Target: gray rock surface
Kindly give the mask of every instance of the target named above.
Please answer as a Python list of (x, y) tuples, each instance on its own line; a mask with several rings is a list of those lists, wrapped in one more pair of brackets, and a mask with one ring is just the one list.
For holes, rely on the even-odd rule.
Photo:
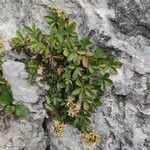
[(22, 120), (20, 120), (10, 121), (10, 128), (9, 128), (5, 130), (0, 130), (0, 150), (23, 150), (21, 149), (28, 150), (42, 150), (46, 148), (46, 138), (42, 125), (46, 116), (46, 112), (44, 108), (43, 107), (43, 102), (44, 102), (40, 97), (40, 91), (38, 87), (29, 85), (26, 80), (27, 76), (27, 74), (25, 70), (25, 66), (23, 63), (12, 61), (14, 60), (8, 60), (4, 62), (2, 66), (5, 79), (8, 81), (11, 86), (14, 98), (14, 103), (19, 103), (23, 104), (28, 108), (29, 112), (28, 117)]
[[(25, 65), (23, 63), (12, 61), (14, 60), (9, 60), (5, 62), (4, 62), (2, 66), (3, 68), (3, 73), (6, 79), (7, 80), (8, 80), (12, 87), (12, 89), (11, 87), (13, 94), (15, 100), (16, 98), (16, 101), (22, 101), (28, 103), (36, 103), (38, 100), (38, 87), (36, 86), (29, 86), (29, 85), (26, 80), (27, 76), (27, 73), (25, 71)], [(23, 95), (21, 94), (24, 93)], [(11, 73), (11, 77), (10, 75)]]
[[(34, 22), (46, 32), (48, 33), (47, 26), (43, 21), (41, 17), (47, 13), (47, 9), (46, 5), (55, 4), (67, 11), (71, 18), (78, 23), (78, 33), (82, 36), (89, 34), (92, 35), (92, 39), (96, 46), (102, 46), (109, 52), (115, 55), (123, 64), (117, 76), (112, 77), (115, 84), (110, 91), (109, 89), (103, 98), (103, 106), (96, 111), (93, 115), (92, 127), (101, 132), (101, 143), (98, 147), (93, 149), (100, 150), (150, 150), (150, 60), (150, 0), (68, 0), (9, 0), (11, 1), (1, 0), (0, 5), (1, 14), (0, 18), (0, 34), (4, 39), (6, 43), (6, 48), (10, 49), (8, 42), (15, 34), (16, 28), (22, 28), (24, 24), (30, 24)], [(65, 131), (63, 140), (59, 142), (51, 132), (50, 135), (51, 150), (80, 150), (88, 149), (80, 142), (79, 138), (80, 134), (72, 127), (68, 127)], [(15, 74), (7, 79), (13, 78), (18, 80), (9, 83), (13, 85), (20, 79), (17, 74)], [(9, 70), (7, 65), (9, 61), (5, 63), (5, 70)], [(20, 140), (14, 138), (18, 135), (14, 135), (13, 138), (16, 143)], [(15, 96), (18, 91), (15, 91), (14, 86), (12, 86), (13, 91)], [(18, 94), (18, 100), (20, 101), (23, 96)], [(29, 104), (29, 99), (23, 99), (24, 102)], [(17, 63), (22, 70), (23, 64)], [(24, 90), (21, 84), (20, 87), (19, 91)], [(21, 81), (26, 88), (25, 80)], [(26, 137), (22, 142), (27, 143)], [(24, 89), (27, 94), (29, 89)], [(32, 90), (36, 92), (36, 87)], [(32, 99), (34, 103), (37, 99)], [(36, 148), (40, 150), (40, 147)], [(37, 142), (36, 144), (41, 145)], [(32, 110), (31, 106), (30, 110)]]

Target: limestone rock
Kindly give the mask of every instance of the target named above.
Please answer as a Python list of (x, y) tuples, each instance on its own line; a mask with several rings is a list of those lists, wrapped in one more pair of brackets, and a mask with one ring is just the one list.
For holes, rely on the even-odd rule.
[(43, 104), (44, 100), (40, 99), (40, 95), (39, 88), (36, 86), (32, 86), (28, 84), (26, 80), (27, 74), (25, 70), (25, 66), (23, 63), (12, 61), (14, 60), (8, 60), (4, 62), (2, 66), (5, 79), (8, 81), (11, 87), (13, 93), (14, 99), (14, 103), (20, 103), (24, 105), (28, 108), (29, 112), (28, 117), (23, 120), (12, 120), (8, 123), (10, 123), (10, 128), (0, 131), (0, 149), (3, 150), (11, 150), (11, 149), (15, 150), (19, 150), (23, 149), (28, 150), (32, 149), (33, 150), (42, 150), (46, 148), (46, 138), (42, 125), (44, 121), (44, 117), (46, 117), (46, 112), (44, 108), (43, 109)]
[[(12, 86), (12, 90), (14, 97), (14, 98), (16, 101), (20, 101), (29, 103), (34, 103), (38, 101), (38, 87), (36, 86), (29, 86), (29, 82), (28, 84), (26, 80), (27, 76), (27, 73), (25, 71), (25, 65), (23, 63), (12, 61), (14, 60), (9, 60), (3, 63), (5, 64), (2, 65), (3, 69), (3, 72), (5, 77), (9, 82)], [(11, 73), (11, 77), (10, 75)], [(23, 96), (22, 94), (23, 92)]]
[(82, 143), (80, 139), (81, 134), (80, 133), (78, 130), (71, 126), (67, 126), (65, 129), (64, 134), (62, 140), (60, 139), (59, 141), (56, 137), (54, 133), (50, 133), (49, 135), (51, 143), (50, 149), (55, 150), (65, 150), (63, 149), (68, 150), (86, 150), (86, 148)]
[[(4, 39), (6, 43), (15, 35), (16, 28), (21, 28), (26, 24), (30, 24), (34, 21), (45, 32), (49, 32), (47, 26), (43, 21), (42, 18), (47, 12), (47, 6), (51, 4), (55, 4), (66, 11), (70, 15), (71, 19), (77, 22), (78, 26), (77, 32), (82, 36), (89, 34), (96, 46), (101, 46), (105, 48), (107, 52), (109, 52), (116, 56), (123, 64), (117, 76), (111, 77), (114, 81), (114, 86), (112, 90), (108, 90), (102, 99), (103, 101), (103, 106), (96, 111), (93, 115), (91, 126), (101, 132), (101, 143), (98, 147), (93, 149), (100, 150), (150, 150), (150, 115), (149, 111), (150, 107), (150, 63), (149, 59), (150, 57), (149, 53), (150, 49), (150, 0), (68, 0), (13, 0), (9, 1), (1, 0), (0, 3), (1, 16), (0, 23), (0, 34)], [(25, 81), (25, 76), (23, 72), (23, 64), (12, 62), (18, 66), (19, 66), (21, 72), (14, 73), (13, 77), (15, 80), (9, 82), (13, 85), (12, 87), (14, 95), (18, 93), (16, 99), (20, 101), (21, 99), (29, 106), (30, 100), (32, 104), (29, 107), (32, 113), (33, 109), (39, 110), (39, 103), (34, 103), (38, 101), (36, 95), (37, 87), (31, 88), (30, 86), (30, 92), (26, 88), (28, 87)], [(65, 130), (65, 135), (62, 141), (58, 142), (57, 138), (52, 133), (49, 135), (51, 140), (50, 147), (51, 150), (88, 150), (79, 140), (80, 133), (76, 129), (69, 127)], [(34, 93), (31, 99), (23, 97), (17, 90), (29, 94)], [(8, 64), (13, 61), (9, 61), (4, 64), (5, 67), (4, 72), (9, 72), (8, 68), (11, 69)], [(15, 90), (15, 87), (18, 83), (17, 79), (21, 81), (20, 89)], [(6, 77), (9, 81), (11, 78), (11, 74), (7, 74)], [(38, 141), (36, 144), (43, 146)], [(8, 45), (6, 49), (11, 49)], [(26, 139), (24, 141), (27, 146)], [(19, 138), (14, 141), (19, 141)], [(39, 127), (41, 127), (41, 120)]]

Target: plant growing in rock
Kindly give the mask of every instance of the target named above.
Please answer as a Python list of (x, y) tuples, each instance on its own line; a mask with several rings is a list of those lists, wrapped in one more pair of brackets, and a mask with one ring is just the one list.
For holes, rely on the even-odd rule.
[(9, 85), (5, 79), (4, 80), (1, 66), (3, 62), (2, 63), (2, 59), (4, 55), (4, 46), (3, 41), (4, 40), (0, 39), (0, 112), (4, 112), (6, 116), (10, 116), (14, 115), (18, 117), (25, 117), (27, 114), (27, 110), (25, 106), (20, 104), (15, 104), (15, 105), (11, 102), (13, 102), (13, 98), (11, 89)]
[(29, 74), (28, 80), (32, 84), (36, 82), (36, 77), (42, 76), (44, 80), (52, 87), (48, 90), (47, 95), (49, 96), (50, 102), (46, 102), (45, 107), (50, 111), (52, 119), (53, 117), (54, 123), (53, 128), (57, 135), (61, 136), (65, 124), (70, 124), (75, 126), (83, 133), (82, 140), (86, 143), (90, 145), (98, 144), (99, 140), (98, 133), (90, 129), (90, 117), (92, 112), (98, 107), (102, 105), (100, 99), (104, 92), (107, 86), (114, 84), (110, 78), (110, 75), (117, 73), (117, 69), (121, 67), (121, 63), (113, 57), (105, 54), (103, 48), (94, 48), (90, 41), (89, 37), (79, 38), (76, 32), (76, 22), (70, 22), (68, 16), (64, 12), (59, 10), (60, 9), (50, 7), (50, 11), (49, 15), (44, 17), (51, 29), (49, 34), (45, 34), (34, 24), (30, 27), (25, 25), (23, 32), (18, 31), (16, 36), (12, 40), (12, 49), (19, 53), (24, 52), (27, 56), (25, 62), (27, 70)]

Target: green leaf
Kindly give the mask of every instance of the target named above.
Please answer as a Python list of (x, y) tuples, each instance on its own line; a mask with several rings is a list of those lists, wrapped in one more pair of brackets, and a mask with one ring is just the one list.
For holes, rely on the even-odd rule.
[(45, 105), (46, 109), (50, 111), (54, 111), (55, 109), (55, 107), (51, 104), (49, 104), (45, 103)]
[(34, 31), (36, 31), (36, 26), (34, 22), (32, 25), (33, 32)]
[(11, 115), (9, 114), (13, 114), (16, 110), (15, 106), (8, 105), (5, 109), (6, 114)]
[(90, 64), (88, 68), (88, 69), (91, 74), (94, 73), (94, 70), (92, 66)]
[(2, 80), (0, 80), (0, 84), (4, 84), (2, 85), (6, 84), (6, 81)]
[(85, 94), (89, 97), (93, 97), (93, 93), (89, 90), (87, 89), (85, 90)]
[(86, 98), (85, 100), (87, 103), (92, 104), (93, 103), (93, 99), (91, 98)]
[(109, 77), (110, 76), (109, 73), (107, 73), (102, 76), (101, 77), (101, 78), (99, 83), (102, 91), (104, 91), (106, 88), (106, 86), (110, 86), (114, 83), (113, 82)]
[(78, 66), (73, 63), (72, 62), (69, 66), (70, 69), (73, 70)]
[(57, 83), (57, 90), (59, 91), (65, 87), (66, 86), (62, 83)]
[(51, 25), (55, 23), (55, 19), (53, 17), (49, 16), (45, 16), (44, 18), (49, 25)]
[(95, 53), (94, 57), (98, 59), (106, 59), (106, 54), (105, 54), (103, 49), (99, 48), (98, 48)]
[(89, 37), (86, 37), (80, 40), (81, 44), (81, 46), (84, 46), (86, 48), (92, 44), (90, 41)]
[(78, 56), (77, 55), (75, 52), (71, 52), (68, 57), (68, 61), (74, 61), (75, 62), (76, 61)]
[(28, 112), (27, 108), (23, 105), (17, 105), (15, 106), (16, 108), (15, 114), (19, 117), (23, 118), (27, 116)]
[(79, 77), (77, 76), (82, 76), (82, 69), (79, 67), (77, 67), (74, 72), (72, 76), (73, 80), (75, 80)]
[(102, 104), (102, 103), (99, 99), (95, 99), (93, 103), (93, 104), (95, 107), (96, 108), (101, 106)]
[(76, 84), (80, 87), (84, 86), (83, 85), (79, 79), (77, 79), (76, 82)]
[(17, 31), (16, 34), (17, 38), (21, 41), (23, 42), (25, 39), (23, 35), (20, 31)]
[(1, 96), (0, 94), (0, 105), (2, 106), (6, 106), (11, 104), (12, 102), (12, 95), (10, 91), (9, 90), (5, 91)]
[(106, 63), (106, 67), (105, 70), (106, 70), (111, 74), (117, 74), (117, 69), (121, 67), (123, 65), (118, 61), (116, 60), (112, 57), (108, 59)]
[(79, 115), (75, 118), (74, 125), (77, 126), (80, 130), (84, 132), (84, 131), (88, 131), (88, 130), (87, 126), (91, 123), (90, 116), (91, 115), (85, 114), (81, 114)]
[(64, 49), (63, 55), (67, 57), (68, 57), (70, 53), (68, 49)]
[(79, 95), (81, 91), (81, 88), (76, 88), (72, 93), (72, 95)]
[(76, 28), (76, 24), (77, 23), (73, 22), (69, 24), (66, 24), (66, 30), (70, 33), (74, 32)]
[(57, 97), (53, 97), (52, 100), (54, 106), (57, 107), (62, 100), (61, 98)]
[(76, 52), (81, 55), (85, 55), (86, 53), (86, 51), (84, 50), (80, 50)]
[(28, 26), (24, 26), (24, 31), (28, 33), (32, 33), (33, 32), (32, 29)]

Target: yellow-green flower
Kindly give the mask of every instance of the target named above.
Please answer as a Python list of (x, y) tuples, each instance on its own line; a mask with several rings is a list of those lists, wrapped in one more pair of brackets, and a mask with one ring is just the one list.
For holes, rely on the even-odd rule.
[(38, 75), (42, 75), (44, 71), (45, 67), (44, 69), (43, 65), (39, 65), (38, 70), (37, 68), (37, 73)]
[(58, 17), (60, 17), (62, 19), (66, 19), (68, 17), (64, 11), (58, 11)]
[(66, 112), (68, 112), (68, 116), (72, 117), (76, 117), (80, 111), (80, 109), (75, 107), (70, 109)]
[(89, 133), (86, 133), (82, 134), (81, 138), (84, 143), (89, 147), (95, 146), (99, 144), (100, 142), (100, 135), (97, 133), (99, 132), (93, 131)]
[(52, 128), (58, 138), (61, 139), (62, 138), (65, 126), (65, 124), (63, 122), (56, 120), (53, 122)]
[(76, 117), (80, 111), (81, 107), (81, 101), (76, 102), (76, 103), (73, 102), (74, 98), (75, 97), (70, 96), (67, 98), (67, 104), (68, 110), (67, 111), (69, 116), (74, 117)]
[(74, 97), (72, 96), (68, 96), (67, 101), (66, 99), (67, 103), (67, 107), (69, 108), (73, 108), (74, 106), (73, 100), (74, 102)]
[(68, 15), (63, 11), (58, 8), (58, 7), (54, 5), (55, 6), (49, 6), (50, 10), (60, 18), (66, 20), (64, 19), (68, 18)]

